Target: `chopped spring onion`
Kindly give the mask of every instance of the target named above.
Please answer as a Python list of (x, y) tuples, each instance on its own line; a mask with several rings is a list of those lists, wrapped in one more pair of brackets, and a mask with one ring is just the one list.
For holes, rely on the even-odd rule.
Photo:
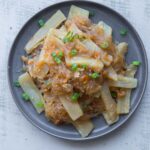
[(95, 72), (91, 74), (90, 77), (94, 79), (98, 78), (100, 76), (99, 73)]
[(43, 27), (45, 23), (43, 19), (40, 19), (38, 22), (39, 26), (42, 27)]
[(54, 52), (51, 53), (52, 57), (53, 57), (55, 62), (58, 64), (62, 63), (61, 62), (61, 58), (63, 57), (63, 52), (61, 50), (58, 54), (58, 55)]
[(23, 93), (22, 96), (22, 97), (25, 101), (29, 101), (30, 99), (29, 95), (27, 93)]
[(78, 39), (82, 41), (85, 39), (83, 35), (75, 34), (73, 37), (73, 41), (76, 39)]
[(70, 53), (71, 55), (72, 56), (78, 55), (77, 54), (77, 50), (76, 49), (72, 49)]
[(64, 38), (63, 41), (65, 43), (71, 42), (73, 39), (73, 32), (69, 31)]
[(58, 55), (58, 59), (59, 57), (61, 59), (64, 55), (62, 51), (59, 51)]
[(52, 57), (56, 57), (57, 56), (55, 52), (52, 52), (51, 55)]
[(14, 86), (19, 87), (20, 87), (20, 85), (19, 81), (15, 81), (14, 84)]
[(81, 94), (76, 92), (72, 94), (71, 99), (73, 102), (76, 102), (80, 96), (80, 95)]
[(54, 57), (55, 62), (58, 64), (62, 63), (61, 62), (61, 59), (57, 57)]
[(115, 91), (111, 91), (111, 95), (113, 98), (117, 98), (117, 93)]
[(138, 61), (134, 61), (131, 63), (135, 66), (138, 66), (142, 63)]
[(43, 108), (44, 106), (44, 104), (40, 101), (36, 103), (36, 106), (39, 108)]
[(87, 64), (82, 64), (82, 66), (81, 64), (82, 68), (87, 69)]
[(73, 34), (72, 30), (71, 32), (70, 30), (63, 39), (63, 42), (66, 43), (74, 41), (75, 39), (79, 39), (82, 40), (83, 38), (83, 37), (77, 34)]
[(81, 37), (77, 34), (75, 34), (74, 37), (74, 39), (79, 39)]
[(109, 43), (106, 41), (105, 41), (101, 43), (100, 46), (102, 49), (105, 49), (109, 47)]
[(124, 28), (120, 30), (120, 35), (122, 36), (126, 36), (128, 31), (126, 30), (128, 29), (124, 29)]
[(74, 65), (73, 63), (71, 67), (72, 71), (76, 71), (78, 68), (77, 64), (74, 63)]

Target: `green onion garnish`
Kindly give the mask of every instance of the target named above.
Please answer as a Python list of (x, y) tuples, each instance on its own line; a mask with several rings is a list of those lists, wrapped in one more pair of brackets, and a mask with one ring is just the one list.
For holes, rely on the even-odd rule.
[(38, 22), (39, 26), (42, 27), (43, 27), (45, 23), (43, 19), (40, 19)]
[(128, 31), (126, 30), (128, 29), (123, 29), (125, 28), (122, 29), (119, 31), (121, 36), (126, 36)]
[(75, 40), (76, 39), (81, 39), (79, 40), (83, 39), (83, 37), (77, 34), (73, 34), (73, 32), (69, 31), (64, 38), (63, 41), (65, 43), (71, 42)]
[(61, 63), (61, 59), (63, 56), (63, 52), (61, 50), (58, 54), (58, 55), (54, 52), (51, 53), (51, 55), (56, 63), (59, 64)]
[(36, 103), (36, 106), (39, 108), (43, 108), (44, 106), (44, 105), (42, 101), (38, 101), (40, 102)]
[(19, 81), (15, 81), (14, 84), (16, 87), (20, 87), (20, 85)]
[(115, 91), (111, 91), (111, 95), (113, 98), (117, 98), (117, 93)]
[(71, 65), (72, 72), (73, 71), (77, 71), (78, 68), (77, 63), (76, 65), (75, 63)]
[(66, 35), (63, 40), (64, 43), (72, 42), (73, 38), (73, 32), (69, 31)]
[(78, 39), (79, 39), (79, 35), (77, 34), (76, 33), (73, 37), (73, 40)]
[(100, 46), (101, 48), (105, 49), (109, 47), (109, 43), (106, 41), (105, 41), (101, 43)]
[(100, 76), (99, 73), (95, 72), (91, 74), (90, 77), (94, 79), (98, 78)]
[(59, 51), (58, 56), (60, 59), (64, 56), (63, 52), (61, 51)]
[(61, 59), (57, 57), (54, 57), (55, 62), (58, 64), (62, 63), (61, 62)]
[(69, 41), (67, 37), (64, 37), (63, 41), (64, 43), (68, 43)]
[(53, 58), (57, 56), (55, 52), (52, 52), (51, 55)]
[(134, 61), (131, 63), (135, 66), (138, 66), (142, 63), (138, 61)]
[(72, 56), (78, 55), (77, 54), (77, 50), (76, 49), (72, 49), (70, 53), (71, 55)]
[(87, 69), (87, 65), (85, 64), (80, 65), (83, 67), (81, 68)]
[(26, 93), (22, 93), (22, 97), (25, 101), (29, 101), (30, 99), (29, 95)]
[(71, 99), (73, 102), (76, 102), (80, 96), (80, 95), (81, 94), (76, 92), (72, 94)]
[(73, 38), (73, 40), (77, 39), (81, 40), (81, 41), (85, 39), (83, 35), (75, 34)]

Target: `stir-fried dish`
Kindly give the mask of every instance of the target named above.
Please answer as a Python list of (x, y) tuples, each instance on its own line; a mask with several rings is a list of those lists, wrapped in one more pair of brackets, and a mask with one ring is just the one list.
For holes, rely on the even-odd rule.
[[(59, 9), (46, 23), (42, 19), (38, 21), (40, 28), (28, 42), (25, 47), (26, 55), (21, 57), (24, 64), (23, 69), (25, 73), (19, 76), (18, 82), (15, 82), (16, 86), (21, 86), (24, 92), (21, 97), (27, 101), (31, 101), (38, 113), (44, 112), (47, 119), (57, 125), (65, 123), (69, 123), (74, 125), (81, 135), (83, 137), (85, 137), (91, 132), (94, 127), (91, 118), (102, 115), (109, 126), (119, 120), (119, 115), (128, 114), (130, 109), (130, 100), (131, 90), (137, 86), (137, 79), (133, 78), (140, 63), (139, 61), (134, 61), (129, 65), (126, 64), (125, 59), (125, 54), (128, 48), (128, 44), (124, 42), (119, 43), (112, 39), (112, 28), (104, 22), (100, 21), (96, 24), (89, 19), (90, 12), (86, 10), (73, 5), (72, 5), (70, 9), (67, 19)], [(126, 36), (127, 32), (126, 28), (120, 31), (120, 36)]]

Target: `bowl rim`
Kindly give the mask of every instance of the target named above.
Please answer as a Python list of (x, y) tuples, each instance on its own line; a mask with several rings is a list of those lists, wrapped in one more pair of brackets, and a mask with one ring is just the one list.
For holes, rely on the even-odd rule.
[(77, 138), (72, 137), (72, 138), (54, 134), (44, 129), (35, 122), (23, 111), (22, 107), (18, 104), (12, 88), (10, 77), (11, 76), (10, 71), (10, 59), (13, 48), (16, 42), (18, 37), (19, 37), (20, 33), (30, 21), (34, 18), (40, 13), (52, 7), (63, 4), (72, 4), (70, 3), (75, 2), (74, 0), (64, 0), (60, 2), (57, 2), (44, 8), (37, 12), (27, 20), (24, 24), (19, 30), (15, 38), (14, 39), (9, 52), (7, 66), (7, 74), (9, 89), (14, 100), (18, 108), (29, 122), (33, 125), (41, 130), (46, 133), (55, 137), (62, 139), (73, 141), (79, 141), (92, 140), (98, 138), (99, 138), (112, 132), (119, 128), (126, 123), (126, 122), (131, 116), (135, 111), (139, 105), (145, 92), (147, 84), (148, 76), (148, 61), (146, 51), (143, 43), (137, 31), (136, 30), (128, 20), (118, 12), (108, 6), (104, 5), (100, 3), (94, 2), (89, 0), (81, 1), (83, 0), (78, 0), (77, 2), (81, 2), (98, 5), (114, 13), (121, 18), (128, 24), (135, 34), (142, 48), (145, 61), (145, 78), (143, 84), (143, 88), (136, 104), (130, 111), (130, 114), (120, 123), (110, 130), (106, 131), (106, 132), (99, 135), (94, 135), (90, 137), (82, 138), (81, 137)]

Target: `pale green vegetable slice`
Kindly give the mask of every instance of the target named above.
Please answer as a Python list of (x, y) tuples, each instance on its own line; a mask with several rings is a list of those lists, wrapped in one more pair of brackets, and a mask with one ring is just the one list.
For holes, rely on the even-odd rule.
[(107, 83), (105, 82), (102, 86), (101, 93), (101, 97), (104, 103), (106, 111), (104, 112), (103, 113), (104, 118), (109, 125), (114, 123), (118, 120), (117, 107), (116, 103), (112, 97)]
[(119, 117), (119, 115), (117, 116), (115, 120), (112, 120), (110, 117), (109, 113), (106, 111), (107, 112), (103, 112), (103, 116), (107, 124), (110, 125), (118, 121)]
[(67, 33), (67, 31), (65, 31), (65, 28), (57, 29), (51, 28), (49, 32), (49, 34), (50, 34), (57, 37), (58, 38), (62, 40), (66, 35)]
[(88, 39), (85, 40), (81, 42), (85, 45), (84, 46), (89, 50), (96, 51), (103, 53), (100, 47), (99, 47), (92, 41)]
[(137, 66), (136, 66), (132, 64), (131, 64), (127, 66), (127, 69), (125, 75), (128, 77), (134, 77), (135, 74), (137, 70)]
[(94, 126), (92, 122), (90, 121), (92, 120), (77, 120), (73, 122), (72, 123), (81, 135), (83, 138), (89, 135), (94, 128)]
[(66, 25), (63, 25), (58, 29), (63, 32), (67, 32), (67, 30), (65, 26)]
[(113, 57), (105, 52), (99, 47), (91, 40), (87, 39), (87, 40), (82, 41), (83, 44), (86, 48), (87, 49), (94, 52), (99, 52), (100, 54), (100, 58), (104, 65), (109, 66), (113, 59)]
[(119, 54), (120, 54), (123, 58), (126, 52), (127, 52), (128, 44), (126, 42), (122, 42), (118, 44), (116, 48), (116, 49), (118, 53)]
[[(126, 92), (126, 93), (125, 97), (124, 97), (117, 99), (117, 113), (120, 114), (128, 114), (130, 109), (131, 94), (131, 89), (127, 89)], [(130, 65), (127, 67), (126, 76), (130, 77), (134, 77), (135, 73), (136, 73), (137, 67), (134, 66), (134, 65)]]
[(59, 98), (65, 109), (69, 115), (72, 120), (75, 121), (76, 120), (83, 115), (83, 112), (78, 102), (76, 102), (78, 101), (74, 102), (71, 100), (71, 96), (69, 95), (63, 95), (59, 97)]
[[(53, 29), (50, 29), (44, 42), (43, 47), (40, 53), (38, 62), (43, 62), (47, 64), (54, 64), (54, 62), (51, 56), (52, 50), (51, 52), (44, 49), (50, 46), (52, 42), (53, 43), (55, 40), (56, 48), (57, 48), (61, 50), (61, 49), (64, 45), (64, 43), (57, 37), (56, 36), (62, 37), (66, 34), (63, 34), (59, 32), (56, 32), (59, 30), (55, 29), (51, 28)], [(42, 68), (39, 68), (41, 72), (42, 72)], [(38, 68), (37, 69), (38, 71)]]
[(115, 70), (110, 66), (106, 71), (107, 71), (107, 75), (109, 79), (116, 81), (118, 80), (118, 76)]
[(131, 89), (128, 89), (126, 92), (126, 93), (125, 97), (119, 98), (117, 100), (117, 113), (120, 114), (128, 114), (130, 109), (130, 101)]
[(75, 23), (73, 23), (69, 26), (68, 31), (74, 32), (72, 33), (74, 34), (83, 35), (83, 32), (77, 27)]
[(104, 22), (102, 21), (101, 20), (98, 24), (102, 29), (103, 27), (104, 32), (106, 37), (112, 36), (112, 28)]
[(97, 72), (100, 72), (103, 68), (103, 64), (100, 60), (91, 58), (79, 57), (74, 57), (70, 59), (68, 58), (66, 58), (66, 63), (69, 67), (70, 66), (73, 64), (77, 64), (78, 66), (82, 66), (84, 64), (88, 66), (90, 68)]
[(43, 40), (50, 28), (55, 28), (59, 26), (62, 22), (66, 20), (66, 18), (63, 13), (59, 10), (54, 14), (50, 17), (50, 18), (44, 25), (44, 26), (39, 29), (28, 42), (25, 46), (25, 49), (28, 54), (32, 52), (32, 51), (37, 45), (41, 40)]
[(75, 16), (79, 16), (87, 18), (89, 17), (89, 11), (82, 8), (78, 7), (74, 5), (73, 4), (70, 8), (70, 9), (69, 13), (68, 18), (71, 19)]
[(37, 112), (40, 113), (43, 111), (44, 111), (44, 103), (43, 103), (44, 101), (40, 91), (39, 90), (34, 83), (32, 79), (28, 73), (25, 73), (19, 76), (19, 82), (23, 90), (30, 98), (30, 100), (32, 103)]
[[(59, 39), (63, 39), (67, 33), (68, 32), (64, 29), (66, 28), (61, 27), (63, 28), (58, 29), (52, 28), (51, 27), (47, 34), (46, 38), (49, 39), (52, 37), (50, 36), (54, 36), (58, 38)], [(46, 42), (46, 39), (45, 40)]]
[(127, 77), (119, 75), (118, 76), (118, 80), (116, 81), (109, 81), (109, 85), (113, 87), (128, 88), (135, 88), (137, 85), (137, 79), (136, 79), (132, 77)]

